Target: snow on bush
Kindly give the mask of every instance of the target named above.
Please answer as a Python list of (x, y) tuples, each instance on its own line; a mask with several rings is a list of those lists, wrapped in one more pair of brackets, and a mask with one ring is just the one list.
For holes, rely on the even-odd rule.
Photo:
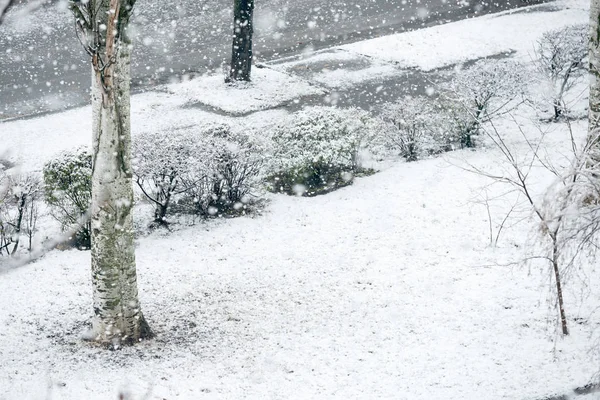
[(447, 113), (453, 126), (451, 130), (462, 147), (475, 147), (473, 136), (477, 136), (482, 124), (501, 114), (509, 111), (522, 102), (527, 91), (525, 68), (521, 64), (508, 60), (481, 60), (467, 68), (457, 71), (453, 79), (446, 83), (442, 84), (442, 93), (440, 97), (440, 103)]
[(217, 123), (165, 132), (147, 132), (139, 134), (133, 141), (134, 163), (134, 172), (137, 183), (145, 197), (154, 205), (154, 223), (162, 225), (167, 224), (165, 219), (172, 210), (180, 212), (195, 213), (205, 216), (218, 214), (243, 212), (247, 205), (258, 193), (263, 156), (263, 152), (251, 136), (242, 132), (234, 132), (228, 125)]
[(422, 97), (406, 97), (394, 103), (387, 104), (383, 107), (381, 116), (387, 127), (383, 132), (386, 147), (397, 152), (408, 161), (415, 161), (425, 155), (438, 153), (449, 149), (447, 130), (449, 129), (448, 119), (443, 117), (441, 108), (430, 98)]
[(256, 199), (260, 190), (264, 158), (264, 149), (261, 144), (252, 134), (248, 134), (243, 130), (234, 130), (226, 124), (218, 124), (204, 126), (197, 131), (198, 139), (195, 168), (187, 178), (189, 183), (191, 198), (195, 211), (201, 215), (207, 216), (219, 214), (243, 213), (248, 205)]
[(166, 224), (165, 218), (174, 197), (188, 190), (189, 186), (185, 184), (187, 175), (198, 163), (197, 141), (195, 135), (189, 130), (177, 129), (169, 132), (144, 132), (137, 135), (133, 141), (133, 166), (136, 182), (143, 194), (154, 206), (154, 222), (158, 224)]
[(564, 99), (568, 91), (587, 73), (585, 60), (588, 54), (588, 32), (589, 26), (585, 24), (576, 24), (544, 33), (537, 43), (536, 50), (538, 57), (537, 62), (538, 68), (550, 82), (553, 91), (552, 96), (553, 118), (557, 119), (568, 111)]
[(376, 124), (369, 113), (355, 108), (343, 109), (324, 107), (310, 107), (294, 114), (273, 128), (270, 136), (272, 143), (272, 158), (270, 162), (270, 176), (269, 181), (271, 190), (295, 194), (314, 195), (350, 183), (355, 173), (363, 171), (361, 160), (361, 156), (373, 141), (377, 134)]
[(91, 202), (91, 192), (92, 156), (88, 149), (83, 148), (73, 151), (63, 152), (54, 159), (45, 164), (43, 171), (45, 201), (52, 209), (51, 215), (60, 223), (63, 231), (74, 231), (73, 244), (79, 249), (89, 249), (91, 245), (91, 228), (89, 216), (89, 210)]
[(6, 173), (3, 169), (0, 173), (0, 254), (13, 255), (18, 251), (22, 236), (25, 236), (28, 240), (28, 244), (27, 248), (31, 251), (33, 237), (37, 231), (38, 199), (41, 192), (41, 183), (39, 177), (33, 173), (22, 175)]

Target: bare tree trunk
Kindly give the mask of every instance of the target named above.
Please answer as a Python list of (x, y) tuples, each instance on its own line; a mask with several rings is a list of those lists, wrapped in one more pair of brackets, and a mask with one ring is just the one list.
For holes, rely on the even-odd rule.
[(253, 25), (253, 20), (254, 0), (234, 0), (234, 25), (231, 66), (230, 73), (227, 81), (251, 81), (251, 70), (253, 54), (252, 49)]
[(25, 211), (26, 202), (28, 199), (28, 195), (22, 193), (18, 199), (18, 204), (17, 209), (18, 213), (17, 220), (15, 224), (15, 241), (13, 249), (11, 254), (13, 255), (17, 252), (19, 244), (22, 227), (23, 218)]
[(590, 91), (589, 98), (589, 126), (588, 130), (590, 137), (590, 142), (594, 144), (591, 156), (593, 161), (597, 166), (600, 161), (600, 145), (599, 141), (600, 129), (600, 0), (591, 0), (590, 9), (590, 27), (589, 50)]
[(85, 12), (97, 12), (90, 19), (96, 27), (104, 25), (105, 29), (90, 29), (97, 34), (95, 48), (86, 48), (92, 55), (93, 166), (92, 174), (91, 234), (92, 272), (94, 318), (91, 331), (87, 338), (94, 341), (116, 345), (134, 343), (151, 336), (151, 331), (143, 316), (138, 298), (132, 209), (134, 205), (133, 197), (131, 154), (130, 107), (130, 44), (126, 37), (126, 29), (133, 2), (125, 0), (92, 0)]
[(30, 201), (28, 212), (28, 225), (27, 223), (28, 229), (27, 233), (28, 239), (28, 251), (32, 252), (32, 242), (36, 229), (38, 213), (37, 203), (35, 198)]
[(552, 264), (555, 280), (557, 295), (561, 325), (563, 335), (569, 335), (563, 297), (562, 284), (561, 276), (559, 266), (559, 252), (557, 240), (556, 231), (552, 237), (553, 248), (552, 257)]

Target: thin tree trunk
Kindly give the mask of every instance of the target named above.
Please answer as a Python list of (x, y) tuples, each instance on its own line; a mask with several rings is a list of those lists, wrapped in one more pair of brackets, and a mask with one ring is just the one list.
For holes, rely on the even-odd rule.
[(251, 70), (253, 54), (252, 49), (253, 25), (253, 20), (254, 0), (234, 0), (234, 25), (232, 51), (231, 66), (228, 81), (251, 81)]
[[(120, 0), (110, 0), (110, 9), (107, 0), (103, 0), (104, 9), (117, 10), (113, 13), (108, 12), (106, 34), (104, 67), (98, 55), (93, 58), (93, 89), (92, 98), (93, 120), (93, 153), (91, 227), (92, 276), (94, 319), (90, 339), (101, 343), (130, 344), (151, 336), (151, 331), (143, 316), (138, 299), (132, 210), (134, 206), (132, 180), (130, 116), (130, 44), (123, 38), (124, 34), (116, 35), (118, 22), (127, 23), (119, 20)], [(125, 27), (119, 27), (122, 33)]]
[(25, 205), (27, 200), (27, 195), (20, 194), (22, 195), (19, 199), (18, 210), (18, 216), (17, 221), (15, 225), (15, 234), (16, 238), (13, 249), (11, 254), (14, 255), (18, 249), (19, 244), (20, 240), (21, 228), (25, 209)]
[(36, 229), (36, 223), (37, 213), (36, 208), (35, 199), (33, 199), (30, 204), (30, 206), (28, 218), (28, 251), (30, 251), (31, 253), (32, 247), (32, 240), (34, 233)]
[(557, 121), (562, 117), (564, 109), (563, 100), (564, 95), (573, 69), (578, 64), (572, 64), (565, 73), (562, 80), (558, 95), (556, 97), (553, 103), (554, 113), (554, 120)]
[(569, 335), (563, 297), (561, 277), (559, 267), (559, 256), (558, 245), (556, 237), (553, 237), (553, 254), (552, 263), (556, 286), (560, 317), (561, 321), (562, 335)]

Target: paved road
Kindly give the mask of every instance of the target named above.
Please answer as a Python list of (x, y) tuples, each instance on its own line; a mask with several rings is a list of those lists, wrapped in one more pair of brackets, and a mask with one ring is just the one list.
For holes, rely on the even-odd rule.
[[(258, 60), (266, 61), (293, 54), (440, 23), (524, 5), (526, 0), (482, 1), (442, 0), (257, 0), (255, 18), (255, 53)], [(87, 57), (75, 37), (72, 18), (66, 6), (66, 0), (49, 0), (49, 4), (27, 17), (16, 18), (19, 12), (10, 14), (0, 29), (0, 120), (15, 117), (62, 109), (83, 104), (89, 101), (90, 70)], [(221, 69), (230, 52), (231, 0), (138, 0), (133, 21), (135, 44), (133, 63), (134, 89), (141, 90), (188, 72), (202, 72)]]

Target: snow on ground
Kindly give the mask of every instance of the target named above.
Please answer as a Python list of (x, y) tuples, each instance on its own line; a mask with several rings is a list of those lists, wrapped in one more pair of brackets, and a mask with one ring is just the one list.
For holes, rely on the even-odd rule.
[(361, 83), (381, 80), (387, 77), (396, 76), (401, 72), (396, 66), (387, 62), (340, 49), (326, 50), (289, 58), (281, 63), (275, 63), (274, 68), (297, 75), (331, 89), (341, 89), (350, 88)]
[[(533, 399), (586, 383), (596, 366), (588, 360), (586, 336), (592, 327), (572, 324), (573, 336), (565, 339), (553, 337), (554, 321), (546, 303), (546, 274), (524, 268), (493, 265), (523, 256), (516, 246), (526, 247), (533, 224), (509, 231), (497, 249), (487, 248), (487, 222), (485, 209), (469, 200), (488, 180), (451, 165), (457, 161), (473, 163), (491, 172), (499, 169), (497, 152), (481, 150), (454, 154), (452, 162), (442, 158), (395, 166), (331, 194), (316, 198), (273, 197), (266, 216), (213, 221), (169, 234), (156, 234), (140, 240), (137, 252), (142, 302), (147, 317), (158, 335), (155, 340), (116, 353), (89, 347), (78, 339), (90, 316), (89, 252), (54, 251), (40, 261), (0, 277), (0, 296), (5, 307), (0, 310), (1, 398), (36, 398), (51, 390), (53, 399), (114, 399), (118, 388), (127, 388), (139, 398), (150, 387), (154, 398), (299, 398), (512, 399)], [(565, 128), (555, 132), (553, 146), (567, 143)], [(571, 301), (572, 318), (579, 316)], [(576, 128), (579, 135), (586, 127), (579, 123)]]
[(0, 154), (3, 159), (7, 159), (17, 164), (25, 170), (41, 170), (44, 164), (53, 155), (63, 150), (81, 146), (91, 145), (91, 107), (84, 107), (60, 113), (52, 114), (34, 118), (0, 123)]
[[(589, 2), (582, 0), (566, 0), (520, 10), (514, 10), (403, 33), (345, 45), (341, 49), (396, 63), (402, 68), (417, 68), (427, 71), (467, 61), (504, 53), (517, 52), (519, 58), (528, 61), (534, 58), (534, 40), (547, 30), (555, 29), (572, 24), (588, 22)], [(542, 11), (544, 8), (557, 6), (554, 12)], [(529, 37), (533, 40), (524, 40)]]
[[(253, 82), (245, 83), (225, 84), (223, 75), (210, 75), (175, 84), (169, 85), (168, 89), (173, 93), (186, 97), (190, 103), (195, 104), (200, 103), (231, 114), (244, 114), (254, 111), (262, 110), (282, 105), (301, 96), (317, 94), (326, 94), (323, 90), (299, 78), (266, 67), (253, 69)], [(237, 101), (232, 101), (233, 97)]]
[[(6, 159), (19, 165), (24, 171), (41, 171), (45, 162), (63, 150), (73, 149), (77, 147), (91, 145), (91, 107), (88, 106), (60, 113), (31, 118), (0, 123), (0, 159)], [(163, 131), (166, 135), (171, 130), (191, 127), (215, 121), (233, 121), (234, 119), (213, 114), (194, 107), (186, 108), (187, 98), (162, 92), (145, 92), (132, 97), (132, 135), (151, 130)], [(284, 110), (271, 110), (248, 116), (246, 121), (253, 126), (267, 125), (287, 114)]]
[[(538, 399), (583, 385), (598, 368), (589, 358), (590, 336), (597, 327), (590, 321), (571, 325), (572, 335), (564, 339), (556, 335), (555, 312), (546, 302), (548, 275), (544, 267), (500, 266), (534, 251), (535, 221), (506, 230), (497, 248), (488, 247), (488, 222), (485, 208), (472, 199), (489, 181), (455, 166), (472, 164), (491, 172), (501, 170), (498, 151), (481, 149), (409, 164), (397, 163), (374, 176), (357, 179), (353, 185), (318, 198), (296, 198), (273, 194), (263, 216), (211, 221), (170, 233), (158, 232), (138, 240), (137, 257), (141, 298), (144, 311), (157, 336), (154, 340), (114, 352), (90, 347), (79, 340), (91, 316), (89, 252), (52, 251), (39, 261), (0, 276), (0, 384), (0, 399), (115, 399), (119, 390), (127, 390), (138, 399), (151, 389), (150, 399), (280, 398), (285, 399), (327, 398), (464, 399)], [(167, 87), (171, 93), (153, 92), (132, 97), (133, 134), (150, 129), (168, 130), (199, 124), (211, 119), (236, 121), (189, 106), (189, 102), (209, 98), (210, 105), (235, 114), (272, 106), (318, 90), (299, 78), (266, 69), (254, 69), (256, 80), (271, 79), (264, 93), (257, 82), (251, 94), (260, 100), (260, 108), (244, 108), (245, 97), (227, 97), (240, 90), (223, 86), (221, 75)], [(11, 149), (10, 158), (36, 170), (58, 151), (89, 143), (90, 108), (85, 108), (30, 119), (0, 123), (0, 154)], [(540, 28), (515, 32), (512, 20), (519, 15), (526, 27), (541, 23), (542, 13), (526, 13), (483, 18), (481, 25), (491, 26), (501, 43), (508, 43), (511, 34), (530, 49)], [(568, 132), (557, 123), (545, 149), (556, 160), (568, 152)], [(447, 52), (438, 46), (452, 31), (431, 31), (443, 36), (420, 43), (424, 54), (438, 54), (441, 66), (451, 61)], [(590, 312), (573, 290), (566, 290), (569, 318), (587, 318)], [(281, 110), (255, 112), (244, 119), (253, 126), (270, 123), (286, 114)], [(581, 19), (581, 10), (544, 13), (558, 25)], [(512, 145), (522, 154), (527, 147), (508, 123), (499, 123)], [(493, 54), (482, 45), (469, 54), (475, 58)], [(472, 20), (453, 24), (457, 32), (469, 30)], [(552, 178), (540, 175), (538, 194)], [(578, 137), (585, 133), (585, 123), (573, 124)], [(487, 43), (495, 52), (515, 49)], [(498, 21), (506, 21), (507, 29), (497, 30)], [(502, 216), (503, 206), (497, 206), (495, 218)], [(533, 136), (538, 131), (529, 124), (527, 131)], [(399, 36), (412, 40), (415, 32)], [(506, 189), (494, 187), (490, 196)]]

